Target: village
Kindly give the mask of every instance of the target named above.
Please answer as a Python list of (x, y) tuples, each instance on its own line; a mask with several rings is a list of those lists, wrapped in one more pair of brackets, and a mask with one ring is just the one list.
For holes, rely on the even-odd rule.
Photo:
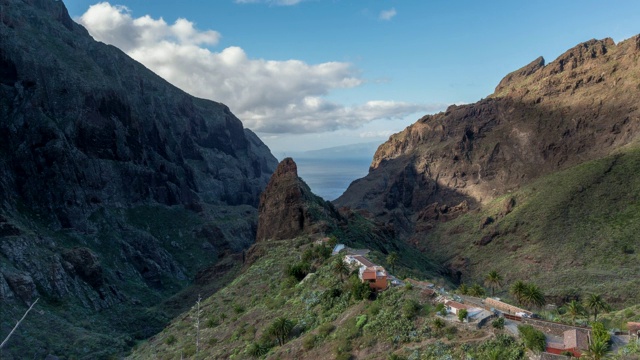
[[(439, 309), (436, 316), (448, 323), (463, 327), (479, 329), (497, 320), (514, 336), (520, 336), (518, 325), (529, 325), (544, 334), (545, 340), (544, 351), (540, 353), (538, 359), (547, 360), (578, 358), (589, 352), (594, 342), (593, 329), (589, 326), (572, 325), (543, 319), (534, 312), (506, 303), (495, 297), (478, 297), (466, 295), (455, 294), (442, 287), (438, 288), (432, 283), (408, 278), (401, 280), (392, 275), (382, 266), (375, 264), (364, 256), (370, 251), (361, 249), (351, 249), (342, 244), (337, 244), (333, 249), (333, 255), (343, 255), (343, 260), (353, 271), (357, 269), (359, 279), (370, 286), (372, 292), (382, 292), (391, 287), (410, 286), (421, 290), (421, 295)], [(627, 331), (608, 331), (611, 346), (610, 351), (614, 351), (632, 342), (640, 342), (640, 322), (627, 322)]]

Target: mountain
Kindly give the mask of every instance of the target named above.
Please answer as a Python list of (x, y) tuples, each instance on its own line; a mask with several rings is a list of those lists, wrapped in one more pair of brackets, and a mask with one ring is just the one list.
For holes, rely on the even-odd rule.
[[(0, 334), (7, 334), (30, 303), (40, 297), (36, 310), (29, 315), (29, 331), (15, 333), (2, 354), (2, 359), (44, 357), (49, 353), (82, 358), (104, 358), (128, 349), (135, 340), (152, 335), (188, 304), (166, 300), (204, 277), (219, 280), (241, 260), (232, 256), (253, 244), (256, 235), (258, 198), (278, 163), (267, 147), (232, 114), (226, 105), (196, 98), (174, 87), (114, 47), (94, 41), (85, 29), (71, 20), (62, 1), (40, 0), (1, 0), (0, 5), (0, 259)], [(213, 291), (209, 283), (199, 291)]]
[(635, 180), (639, 171), (638, 139), (640, 123), (639, 95), (640, 83), (640, 35), (616, 44), (610, 39), (587, 41), (569, 50), (547, 65), (542, 57), (505, 76), (491, 96), (473, 104), (449, 107), (445, 112), (426, 116), (380, 145), (372, 161), (368, 175), (352, 183), (344, 194), (333, 203), (338, 206), (369, 211), (372, 218), (387, 225), (406, 241), (435, 256), (458, 282), (481, 282), (485, 273), (493, 269), (499, 270), (510, 280), (520, 279), (536, 281), (553, 298), (563, 299), (581, 296), (588, 292), (600, 292), (612, 302), (640, 301), (638, 278), (630, 275), (640, 273), (638, 242), (631, 234), (638, 230), (639, 213), (635, 212), (635, 202), (640, 186)]
[(339, 223), (344, 221), (332, 204), (313, 194), (305, 182), (298, 177), (297, 166), (292, 158), (286, 158), (281, 161), (260, 198), (258, 224), (256, 242), (275, 240), (291, 239), (306, 234), (319, 234), (328, 232), (333, 228), (337, 227)]

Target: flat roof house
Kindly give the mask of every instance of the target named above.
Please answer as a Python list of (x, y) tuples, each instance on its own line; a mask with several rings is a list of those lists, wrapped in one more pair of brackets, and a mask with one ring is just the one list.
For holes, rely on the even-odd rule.
[(376, 265), (361, 255), (346, 255), (343, 260), (349, 265), (353, 267), (357, 267), (359, 271), (358, 276), (364, 282), (368, 282), (371, 288), (377, 291), (386, 289), (388, 285), (387, 279), (388, 275), (385, 269), (381, 266)]

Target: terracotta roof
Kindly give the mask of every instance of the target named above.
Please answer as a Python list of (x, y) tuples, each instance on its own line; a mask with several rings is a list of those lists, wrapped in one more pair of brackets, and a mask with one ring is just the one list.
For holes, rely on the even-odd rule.
[(628, 322), (627, 325), (628, 329), (633, 332), (640, 331), (640, 322)]
[(568, 330), (564, 332), (564, 341), (565, 349), (579, 349), (584, 350), (588, 349), (589, 345), (589, 341), (588, 332), (583, 330), (574, 329)]

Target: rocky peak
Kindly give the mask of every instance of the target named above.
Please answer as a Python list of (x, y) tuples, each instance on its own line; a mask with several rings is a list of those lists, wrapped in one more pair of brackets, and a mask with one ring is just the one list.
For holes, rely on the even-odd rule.
[(256, 241), (280, 240), (294, 238), (303, 234), (320, 233), (341, 217), (332, 205), (321, 198), (313, 194), (307, 184), (298, 176), (296, 164), (292, 158), (285, 158), (279, 163), (266, 188), (260, 197), (258, 225)]
[(520, 69), (510, 73), (502, 79), (497, 87), (496, 86), (495, 92), (498, 92), (507, 87), (511, 84), (534, 73), (545, 65), (545, 59), (541, 56), (536, 59), (524, 67)]

